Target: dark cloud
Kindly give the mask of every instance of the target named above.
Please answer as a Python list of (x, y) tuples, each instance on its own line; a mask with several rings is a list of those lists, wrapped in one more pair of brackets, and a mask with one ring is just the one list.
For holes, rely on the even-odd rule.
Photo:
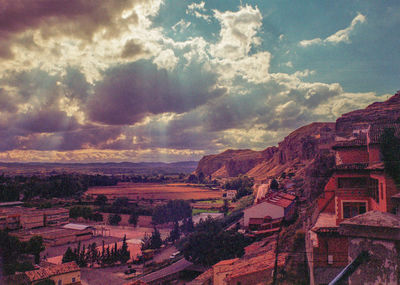
[(50, 110), (48, 109), (41, 109), (25, 114), (20, 114), (18, 119), (16, 121), (16, 126), (17, 126), (27, 131), (31, 132), (48, 133), (64, 131), (72, 130), (78, 128), (79, 125), (74, 117), (69, 116), (63, 111), (55, 109)]
[(65, 96), (69, 98), (79, 99), (84, 101), (88, 97), (90, 88), (91, 87), (89, 83), (87, 81), (85, 76), (78, 68), (74, 67), (67, 67), (65, 76), (63, 78), (63, 82), (66, 87), (65, 92)]
[(130, 58), (134, 57), (148, 53), (141, 44), (136, 41), (132, 39), (127, 41), (124, 46), (121, 55), (121, 57), (126, 58)]
[[(42, 36), (46, 38), (54, 36), (67, 35), (78, 37), (87, 40), (91, 40), (95, 32), (102, 28), (107, 28), (109, 36), (115, 36), (123, 25), (118, 18), (124, 10), (133, 6), (135, 2), (142, 2), (139, 0), (134, 0), (130, 1), (126, 0), (106, 1), (87, 0), (15, 0), (11, 1), (1, 1), (0, 8), (0, 43), (0, 57), (10, 58), (12, 55), (10, 48), (11, 41), (16, 35), (27, 30), (35, 29), (40, 27)], [(133, 13), (130, 20), (137, 20), (137, 15)]]
[(16, 112), (17, 110), (17, 106), (10, 95), (3, 89), (0, 88), (0, 112)]
[(201, 67), (193, 67), (182, 70), (178, 70), (170, 73), (163, 69), (158, 69), (154, 64), (143, 61), (133, 63), (109, 69), (105, 72), (103, 80), (97, 83), (95, 87), (93, 96), (90, 97), (87, 107), (87, 112), (91, 120), (103, 123), (115, 125), (132, 124), (140, 121), (146, 116), (150, 114), (159, 114), (167, 112), (183, 113), (202, 105), (212, 99), (222, 95), (226, 91), (223, 89), (215, 89), (216, 75), (211, 73), (202, 71)]

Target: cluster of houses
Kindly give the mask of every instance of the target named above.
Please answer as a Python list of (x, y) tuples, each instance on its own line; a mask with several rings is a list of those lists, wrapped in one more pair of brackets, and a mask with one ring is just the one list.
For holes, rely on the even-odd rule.
[(380, 149), (380, 138), (386, 128), (393, 128), (396, 136), (400, 136), (400, 123), (389, 124), (375, 124), (360, 126), (354, 130), (353, 135), (348, 139), (339, 138), (333, 147), (336, 157), (336, 167), (317, 202), (317, 207), (313, 215), (308, 222), (308, 231), (306, 235), (306, 250), (311, 284), (328, 284), (333, 281), (345, 281), (351, 284), (398, 284), (398, 277), (400, 273), (400, 261), (398, 253), (400, 242), (400, 216), (393, 215), (399, 212), (399, 191), (393, 179), (385, 170)]
[(42, 236), (45, 246), (56, 246), (91, 239), (96, 232), (95, 228), (90, 226), (77, 224), (69, 223), (69, 213), (68, 209), (59, 208), (39, 209), (22, 207), (20, 202), (14, 202), (10, 203), (0, 203), (0, 229), (5, 230), (3, 229), (11, 230), (9, 235), (17, 237), (21, 241), (27, 241), (32, 237), (36, 235)]

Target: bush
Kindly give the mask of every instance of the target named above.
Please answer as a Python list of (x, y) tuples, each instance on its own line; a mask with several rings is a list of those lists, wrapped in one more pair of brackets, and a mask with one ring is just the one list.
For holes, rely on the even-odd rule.
[(117, 225), (119, 224), (121, 220), (121, 216), (117, 214), (113, 214), (109, 216), (108, 221), (110, 225)]

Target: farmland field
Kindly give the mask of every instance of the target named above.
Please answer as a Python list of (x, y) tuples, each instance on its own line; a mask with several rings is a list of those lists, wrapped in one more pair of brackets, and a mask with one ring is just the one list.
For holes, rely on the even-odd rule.
[(199, 187), (196, 185), (192, 185), (184, 183), (163, 184), (153, 183), (139, 183), (123, 182), (118, 184), (115, 186), (102, 186), (89, 188), (86, 194), (91, 195), (95, 197), (101, 194), (105, 195), (110, 200), (120, 197), (127, 197), (131, 200), (147, 199), (158, 200), (166, 200), (181, 199), (185, 200), (196, 199), (220, 199), (222, 196), (222, 191), (218, 190), (212, 190), (205, 187)]

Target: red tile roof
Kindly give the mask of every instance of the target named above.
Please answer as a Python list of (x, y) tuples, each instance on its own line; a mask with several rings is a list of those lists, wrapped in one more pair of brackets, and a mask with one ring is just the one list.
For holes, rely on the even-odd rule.
[(54, 265), (47, 267), (43, 267), (39, 269), (25, 272), (25, 274), (31, 282), (40, 280), (48, 278), (52, 276), (60, 275), (72, 272), (79, 271), (80, 269), (78, 265), (73, 261), (74, 262), (63, 263), (65, 264)]

